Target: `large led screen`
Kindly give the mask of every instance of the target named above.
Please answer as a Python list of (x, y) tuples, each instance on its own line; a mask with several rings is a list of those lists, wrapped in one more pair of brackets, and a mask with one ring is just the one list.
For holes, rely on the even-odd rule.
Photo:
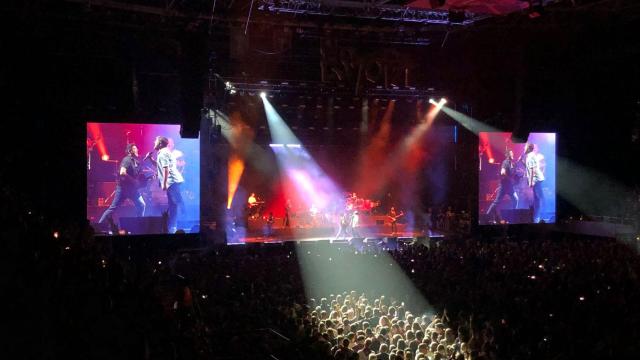
[(112, 235), (121, 234), (133, 234), (186, 233), (199, 231), (200, 215), (200, 145), (198, 139), (181, 139), (179, 132), (179, 125), (173, 125), (89, 122), (87, 126), (86, 140), (87, 202), (87, 218), (99, 234)]
[(479, 137), (479, 224), (488, 224), (554, 223), (556, 219), (556, 133), (530, 133), (526, 142), (512, 142), (512, 134), (508, 132), (480, 132)]

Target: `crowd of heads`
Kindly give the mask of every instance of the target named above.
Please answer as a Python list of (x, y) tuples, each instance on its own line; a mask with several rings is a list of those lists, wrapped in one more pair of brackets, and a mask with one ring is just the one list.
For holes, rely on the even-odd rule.
[(403, 303), (383, 295), (371, 300), (355, 291), (351, 291), (319, 299), (310, 299), (310, 310), (302, 319), (305, 334), (312, 340), (310, 348), (315, 352), (312, 357), (327, 359), (379, 359), (383, 360), (406, 359), (459, 359), (478, 358), (493, 359), (497, 357), (492, 327), (486, 323), (480, 331), (474, 332), (470, 324), (472, 319), (458, 323), (452, 322), (444, 311), (443, 316), (414, 313), (407, 309)]
[(370, 263), (374, 269), (385, 261), (398, 266), (429, 305), (421, 306), (374, 270), (359, 278), (356, 286), (327, 290), (325, 295), (304, 277), (300, 267), (306, 252), (295, 250), (299, 246), (336, 248), (336, 244), (280, 244), (244, 246), (204, 246), (197, 250), (179, 250), (175, 238), (166, 241), (171, 247), (159, 246), (161, 238), (96, 238), (87, 223), (52, 223), (46, 216), (30, 211), (28, 203), (15, 193), (3, 191), (2, 215), (14, 219), (13, 225), (2, 229), (3, 252), (10, 258), (5, 289), (14, 301), (7, 310), (21, 315), (19, 323), (10, 324), (15, 340), (7, 352), (30, 358), (56, 357), (174, 359), (183, 358), (266, 358), (272, 355), (279, 359), (509, 359), (633, 357), (640, 349), (640, 260), (635, 243), (624, 243), (619, 240), (552, 233), (481, 239), (477, 236), (450, 238), (373, 253), (349, 251), (331, 252), (334, 263), (353, 264), (353, 271), (343, 270), (342, 278), (356, 275), (355, 264)]

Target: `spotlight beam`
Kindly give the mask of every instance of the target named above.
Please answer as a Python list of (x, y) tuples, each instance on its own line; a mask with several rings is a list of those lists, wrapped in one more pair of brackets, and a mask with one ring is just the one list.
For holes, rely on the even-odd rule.
[(443, 105), (441, 108), (442, 111), (449, 116), (459, 123), (464, 127), (470, 131), (477, 135), (481, 132), (501, 132), (502, 130), (492, 127), (473, 118), (455, 110)]
[(342, 193), (331, 178), (327, 175), (303, 146), (280, 115), (267, 99), (263, 97), (263, 103), (272, 139), (275, 143), (270, 145), (275, 154), (280, 170), (294, 186), (295, 193), (291, 193), (294, 197), (313, 200), (313, 205), (321, 209), (342, 198)]
[(239, 118), (232, 122), (230, 118), (225, 114), (216, 110), (215, 113), (216, 119), (221, 125), (222, 136), (227, 140), (233, 149), (248, 163), (263, 173), (268, 174), (272, 172), (272, 168), (268, 160), (269, 158), (264, 150), (253, 141), (252, 134), (247, 135), (243, 130), (249, 127)]
[(272, 139), (273, 143), (286, 144), (301, 144), (300, 140), (295, 135), (283, 119), (275, 109), (266, 97), (266, 93), (263, 97), (261, 92), (261, 97), (263, 101), (264, 109), (267, 117), (267, 121)]
[(241, 178), (244, 171), (245, 165), (244, 159), (238, 154), (231, 154), (228, 160), (228, 190), (227, 209), (231, 209), (231, 206)]
[(370, 193), (375, 193), (384, 187), (397, 173), (398, 169), (411, 152), (419, 143), (419, 142), (431, 127), (436, 117), (440, 110), (437, 105), (431, 107), (427, 113), (423, 117), (422, 122), (415, 127), (408, 136), (404, 138), (400, 145), (384, 161), (384, 166), (380, 167), (376, 166), (376, 175), (371, 177), (371, 181), (366, 188)]

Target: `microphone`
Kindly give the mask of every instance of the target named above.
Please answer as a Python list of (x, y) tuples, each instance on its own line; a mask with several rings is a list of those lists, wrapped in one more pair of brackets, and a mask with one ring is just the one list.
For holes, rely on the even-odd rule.
[(145, 155), (145, 156), (142, 161), (144, 161), (148, 159), (152, 156), (153, 152), (151, 151), (149, 152)]

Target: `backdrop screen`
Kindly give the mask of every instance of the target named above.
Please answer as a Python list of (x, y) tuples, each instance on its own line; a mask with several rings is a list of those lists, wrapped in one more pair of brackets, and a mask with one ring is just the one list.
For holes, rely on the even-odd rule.
[[(88, 122), (87, 127), (87, 155), (86, 159), (87, 181), (87, 217), (98, 233), (107, 235), (126, 234), (145, 234), (185, 232), (198, 232), (200, 219), (200, 144), (198, 139), (182, 139), (179, 134), (179, 125), (173, 125)], [(161, 146), (155, 146), (157, 141)]]
[(486, 224), (507, 223), (511, 224), (534, 223), (554, 223), (556, 219), (556, 133), (530, 133), (526, 143), (513, 142), (510, 132), (480, 132), (479, 137), (479, 224)]

